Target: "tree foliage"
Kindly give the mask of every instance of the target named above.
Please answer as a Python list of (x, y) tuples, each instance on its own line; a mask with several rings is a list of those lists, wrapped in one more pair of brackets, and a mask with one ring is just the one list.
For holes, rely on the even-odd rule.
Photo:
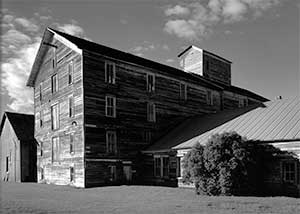
[(183, 181), (187, 183), (194, 183), (197, 194), (218, 195), (258, 195), (262, 184), (262, 173), (265, 169), (264, 164), (266, 158), (272, 158), (272, 154), (260, 143), (253, 141), (249, 141), (241, 136), (234, 132), (228, 132), (221, 134), (216, 134), (211, 137), (205, 145), (199, 143), (192, 148), (185, 156), (183, 160)]

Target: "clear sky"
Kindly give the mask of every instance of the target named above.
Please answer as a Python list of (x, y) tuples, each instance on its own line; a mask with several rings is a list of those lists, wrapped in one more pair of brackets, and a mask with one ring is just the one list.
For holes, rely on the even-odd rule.
[(170, 0), (62, 0), (37, 1), (33, 0), (2, 0), (1, 11), (1, 111), (6, 110), (25, 112), (33, 112), (33, 102), (32, 89), (25, 86), (41, 37), (46, 26), (50, 26), (59, 30), (87, 38), (95, 42), (138, 55), (165, 64), (176, 67), (179, 65), (177, 55), (184, 49), (192, 44), (221, 56), (233, 62), (232, 67), (232, 84), (250, 90), (268, 98), (273, 99), (279, 95), (287, 98), (299, 95), (299, 12), (300, 4), (298, 0), (188, 0), (184, 1)]

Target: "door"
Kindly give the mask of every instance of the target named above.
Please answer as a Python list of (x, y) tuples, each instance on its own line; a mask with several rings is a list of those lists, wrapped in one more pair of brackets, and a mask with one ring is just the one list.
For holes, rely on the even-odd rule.
[(123, 166), (123, 171), (125, 179), (126, 182), (129, 183), (131, 182), (132, 178), (132, 167), (130, 166)]

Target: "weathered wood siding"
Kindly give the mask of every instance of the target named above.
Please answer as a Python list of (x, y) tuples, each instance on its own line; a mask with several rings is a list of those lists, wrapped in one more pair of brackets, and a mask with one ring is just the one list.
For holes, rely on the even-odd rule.
[[(82, 72), (82, 56), (78, 53), (63, 44), (54, 38), (52, 44), (56, 45), (57, 66), (53, 70), (52, 63), (53, 56), (52, 51), (53, 47), (49, 47), (48, 51), (45, 55), (38, 75), (35, 84), (34, 92), (35, 120), (35, 137), (40, 145), (37, 152), (38, 163), (38, 182), (44, 182), (58, 184), (70, 184), (70, 167), (74, 167), (75, 173), (75, 180), (72, 185), (84, 187), (84, 158), (83, 109), (83, 95)], [(59, 103), (59, 129), (55, 131), (51, 129), (51, 106), (56, 103)], [(52, 161), (52, 137), (58, 137), (60, 146), (60, 161), (56, 162)], [(52, 95), (51, 88), (51, 76), (56, 73), (58, 76), (58, 91)], [(73, 59), (74, 67), (73, 83), (68, 85), (68, 63)], [(74, 117), (69, 117), (68, 110), (68, 97), (73, 95), (75, 113)], [(74, 154), (70, 154), (70, 133), (74, 133), (74, 139), (75, 149)], [(40, 101), (40, 83), (42, 88), (42, 98)], [(44, 171), (44, 180), (41, 179), (41, 172)], [(42, 127), (40, 127), (40, 117), (42, 117)], [(42, 157), (41, 155), (42, 148)]]
[(208, 79), (217, 82), (222, 83), (227, 85), (231, 85), (231, 64), (222, 60), (218, 59), (215, 57), (211, 56), (204, 52), (203, 57), (203, 76)]
[[(153, 70), (112, 59), (105, 58), (105, 57), (89, 51), (83, 51), (84, 87), (85, 137), (85, 156), (87, 162), (97, 159), (112, 159), (133, 160), (139, 151), (149, 146), (151, 142), (146, 142), (145, 132), (150, 131), (152, 135), (152, 142), (157, 139), (185, 118), (189, 116), (218, 111), (220, 108), (220, 96), (219, 92), (198, 85), (190, 80), (168, 75), (163, 71)], [(109, 156), (106, 152), (106, 130), (115, 130), (117, 133), (117, 142), (118, 154)], [(108, 60), (116, 64), (116, 84), (105, 84), (105, 60)], [(112, 95), (116, 97), (116, 118), (111, 118), (105, 117), (105, 95)], [(86, 183), (92, 182), (93, 184), (97, 181), (102, 184), (105, 179), (101, 174), (101, 167), (97, 170), (89, 171), (90, 163), (87, 163), (86, 174)], [(153, 102), (156, 106), (156, 122), (147, 122), (147, 102)], [(149, 73), (155, 75), (155, 91), (150, 93), (146, 91), (146, 78)], [(180, 100), (180, 83), (187, 83), (187, 100)], [(215, 103), (214, 105), (207, 104), (207, 90), (212, 91)], [(135, 167), (133, 163), (133, 171)]]
[[(240, 95), (240, 94), (227, 91), (224, 91), (223, 94), (223, 109), (234, 109), (244, 107), (255, 104), (261, 103), (262, 102), (251, 97), (243, 96), (245, 95)], [(239, 106), (239, 100), (241, 99), (247, 100), (247, 102), (243, 106)]]
[[(6, 119), (4, 124), (0, 138), (1, 154), (1, 181), (5, 180), (6, 181), (21, 182), (21, 150), (20, 143), (9, 121)], [(8, 157), (8, 175), (6, 172), (6, 163)]]

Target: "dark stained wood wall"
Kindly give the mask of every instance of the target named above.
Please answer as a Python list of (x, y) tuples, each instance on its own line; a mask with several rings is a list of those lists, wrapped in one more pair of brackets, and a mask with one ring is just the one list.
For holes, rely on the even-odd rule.
[[(194, 115), (217, 111), (220, 109), (219, 92), (199, 86), (187, 79), (182, 79), (168, 75), (163, 71), (157, 71), (107, 58), (92, 52), (85, 50), (83, 54), (84, 80), (84, 94), (85, 132), (86, 136), (85, 141), (85, 155), (87, 163), (86, 174), (86, 183), (93, 183), (97, 180), (106, 179), (102, 176), (101, 167), (93, 173), (89, 173), (89, 162), (95, 162), (95, 159), (112, 159), (133, 160), (139, 151), (150, 145), (150, 142), (146, 142), (145, 131), (151, 131), (153, 141), (161, 136), (185, 118)], [(106, 152), (106, 130), (115, 130), (117, 133), (117, 142), (118, 154), (109, 156)], [(109, 84), (105, 83), (105, 60), (109, 60), (116, 63), (116, 84)], [(114, 95), (116, 98), (116, 118), (111, 118), (105, 117), (105, 95)], [(156, 106), (156, 122), (147, 122), (147, 104), (149, 101), (154, 102)], [(155, 91), (150, 93), (146, 91), (146, 79), (147, 73), (155, 74)], [(187, 84), (187, 101), (180, 100), (180, 83), (183, 82)], [(207, 104), (207, 90), (212, 90), (216, 104), (212, 106)]]
[[(58, 184), (70, 184), (70, 166), (74, 167), (75, 171), (75, 181), (72, 185), (84, 187), (84, 154), (83, 121), (82, 64), (82, 59), (81, 54), (76, 52), (55, 39), (51, 43), (57, 46), (56, 52), (57, 60), (57, 67), (54, 69), (52, 68), (53, 48), (49, 46), (49, 49), (45, 55), (38, 75), (35, 84), (34, 92), (35, 126), (35, 137), (40, 145), (37, 152), (38, 176), (38, 182), (42, 182)], [(51, 107), (55, 102), (59, 103), (59, 129), (54, 131), (51, 128)], [(60, 162), (52, 162), (52, 137), (59, 137), (60, 149)], [(70, 118), (68, 114), (68, 96), (73, 95), (75, 103), (75, 116)], [(74, 63), (74, 79), (71, 85), (68, 84), (68, 64), (71, 59)], [(58, 92), (51, 94), (51, 76), (56, 73), (58, 74)], [(75, 150), (74, 154), (70, 154), (70, 133), (74, 133), (75, 139)], [(40, 102), (40, 84), (42, 84), (42, 99)], [(44, 174), (44, 180), (41, 179), (41, 168), (43, 168)], [(43, 119), (43, 126), (40, 128), (40, 120), (41, 114)], [(41, 148), (44, 154), (41, 157)], [(77, 122), (75, 126), (73, 122)]]

